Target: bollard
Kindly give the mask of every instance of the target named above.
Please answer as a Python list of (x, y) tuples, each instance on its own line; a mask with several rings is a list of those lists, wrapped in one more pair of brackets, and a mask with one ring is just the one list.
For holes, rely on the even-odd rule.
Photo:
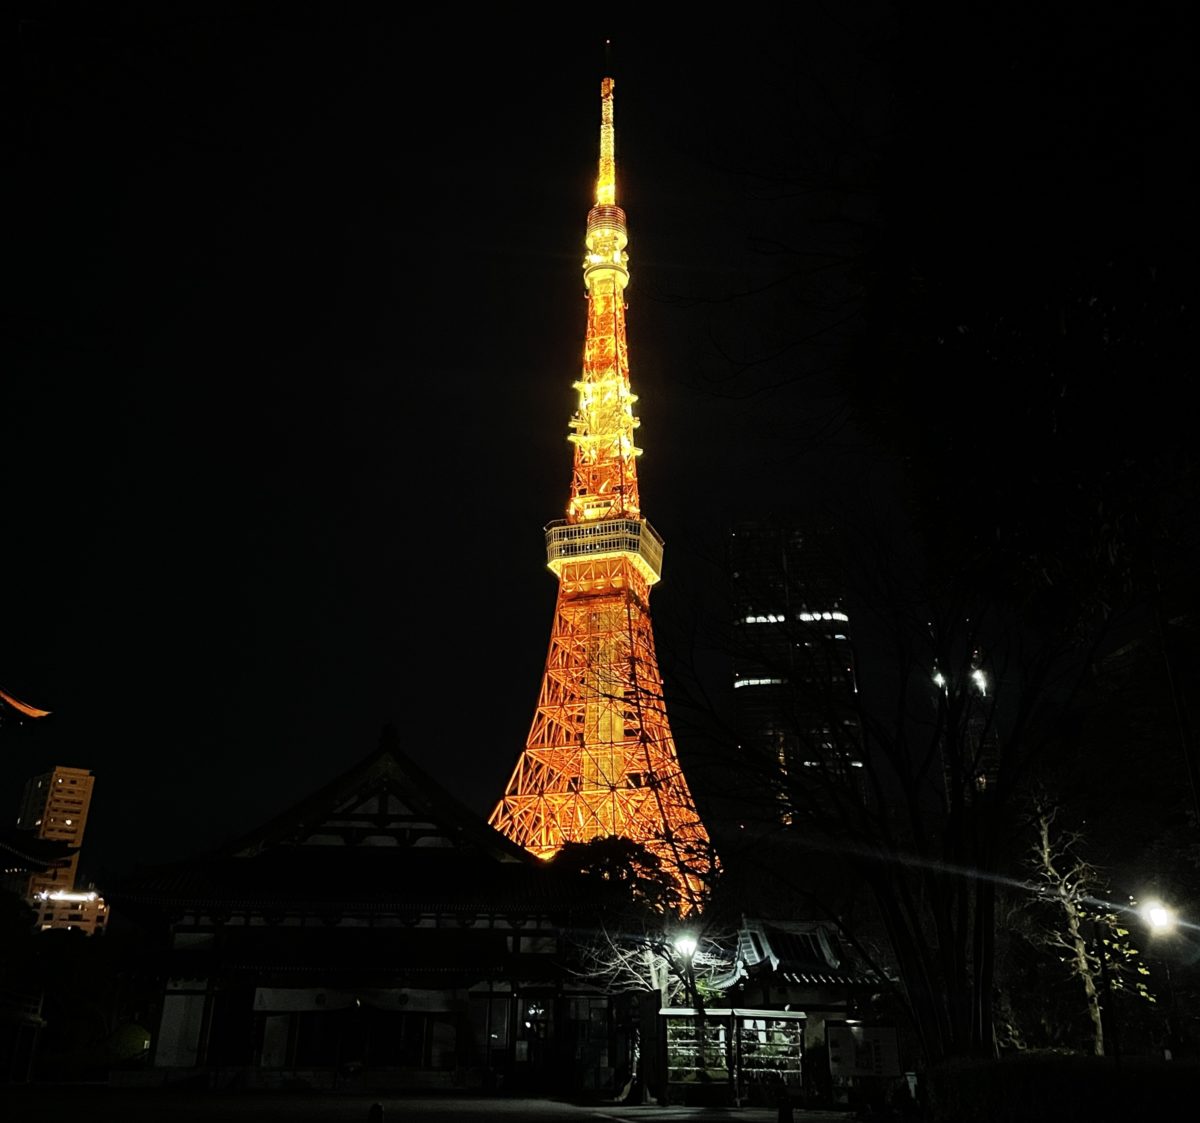
[(778, 1106), (777, 1123), (794, 1123), (794, 1117), (791, 1098), (786, 1088), (780, 1095)]
[(367, 1123), (384, 1123), (384, 1109), (381, 1103), (376, 1102), (370, 1107), (367, 1118)]

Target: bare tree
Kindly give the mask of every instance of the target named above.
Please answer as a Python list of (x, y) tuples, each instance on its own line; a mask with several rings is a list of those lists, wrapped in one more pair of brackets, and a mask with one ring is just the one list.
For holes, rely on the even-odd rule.
[(586, 873), (597, 879), (599, 908), (580, 919), (585, 922), (565, 933), (565, 969), (580, 981), (610, 995), (639, 995), (639, 1023), (632, 1044), (630, 1089), (639, 1084), (644, 1095), (655, 1082), (664, 1096), (666, 1073), (658, 1069), (658, 1058), (643, 1047), (645, 1042), (658, 1042), (658, 1010), (661, 1005), (688, 1006), (703, 1025), (706, 1004), (718, 979), (729, 974), (736, 948), (735, 932), (714, 930), (702, 909), (683, 915), (682, 900), (676, 880), (662, 868), (660, 860), (642, 845), (622, 837), (614, 836), (565, 845), (551, 860), (554, 865)]
[(1122, 923), (1122, 912), (1103, 898), (1108, 888), (1100, 871), (1080, 855), (1085, 838), (1078, 830), (1062, 830), (1056, 825), (1061, 809), (1042, 792), (1034, 798), (1030, 820), (1034, 835), (1027, 861), (1041, 900), (1052, 906), (1051, 917), (1038, 928), (1041, 945), (1054, 951), (1081, 985), (1092, 1035), (1092, 1053), (1101, 1057), (1115, 1045), (1115, 1026), (1112, 1017), (1112, 1002), (1115, 991), (1126, 990), (1149, 1002), (1156, 1001), (1143, 979), (1149, 974), (1130, 938), (1130, 929)]

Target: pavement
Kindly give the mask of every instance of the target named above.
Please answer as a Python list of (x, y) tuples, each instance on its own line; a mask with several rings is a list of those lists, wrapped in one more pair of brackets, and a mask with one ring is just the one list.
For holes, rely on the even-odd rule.
[[(70, 1119), (86, 1119), (90, 1123), (257, 1123), (268, 1120), (283, 1123), (586, 1123), (781, 1123), (778, 1108), (703, 1107), (609, 1104), (580, 1104), (550, 1099), (507, 1097), (470, 1097), (372, 1094), (368, 1093), (225, 1092), (75, 1086), (11, 1085), (0, 1087), (0, 1117), (7, 1123), (55, 1123)], [(792, 1123), (850, 1123), (853, 1117), (844, 1112), (810, 1111), (797, 1108), (792, 1111)]]
[[(732, 1107), (699, 1107), (673, 1106), (661, 1107), (656, 1105), (638, 1106), (619, 1105), (603, 1109), (592, 1118), (613, 1120), (622, 1123), (648, 1123), (652, 1120), (676, 1123), (700, 1123), (705, 1120), (714, 1123), (723, 1120), (739, 1123), (781, 1123), (778, 1108)], [(793, 1123), (849, 1123), (854, 1119), (851, 1113), (792, 1108)]]

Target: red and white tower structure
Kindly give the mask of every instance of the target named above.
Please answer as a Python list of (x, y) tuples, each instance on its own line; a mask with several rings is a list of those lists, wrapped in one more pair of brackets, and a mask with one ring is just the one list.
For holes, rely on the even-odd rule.
[(548, 857), (567, 844), (616, 835), (644, 844), (679, 881), (685, 904), (692, 904), (712, 861), (708, 836), (682, 772), (668, 721), (649, 608), (649, 593), (661, 576), (663, 541), (642, 514), (637, 476), (635, 396), (630, 389), (625, 290), (629, 280), (626, 217), (616, 198), (613, 79), (602, 80), (599, 171), (594, 203), (587, 216), (583, 277), (588, 304), (582, 373), (576, 384), (578, 407), (570, 422), (574, 459), (566, 517), (546, 526), (547, 565), (559, 582), (548, 653), (536, 708), (525, 747), (489, 822), (535, 855)]

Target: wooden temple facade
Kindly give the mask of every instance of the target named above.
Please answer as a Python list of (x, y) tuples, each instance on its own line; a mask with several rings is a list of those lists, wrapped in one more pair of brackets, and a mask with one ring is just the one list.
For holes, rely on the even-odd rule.
[(188, 1080), (207, 1085), (499, 1089), (608, 1095), (622, 1079), (628, 1045), (618, 1013), (605, 995), (579, 984), (559, 960), (559, 934), (595, 905), (594, 896), (578, 877), (559, 873), (474, 816), (401, 752), (394, 733), (386, 730), (377, 751), (318, 792), (230, 847), (133, 878), (113, 896), (114, 905), (162, 934), (161, 999), (149, 1066), (136, 1079), (164, 1083)]

